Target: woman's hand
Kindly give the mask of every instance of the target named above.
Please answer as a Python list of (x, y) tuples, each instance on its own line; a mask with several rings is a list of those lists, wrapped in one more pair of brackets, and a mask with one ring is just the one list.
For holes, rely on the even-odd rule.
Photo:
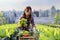
[(33, 32), (36, 32), (36, 27), (33, 27)]

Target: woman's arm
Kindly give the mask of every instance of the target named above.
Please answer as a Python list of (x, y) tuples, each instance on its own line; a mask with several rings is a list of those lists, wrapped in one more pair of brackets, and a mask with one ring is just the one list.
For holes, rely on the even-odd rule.
[(18, 19), (18, 28), (21, 28), (20, 21), (22, 18), (22, 14)]
[(36, 28), (33, 17), (31, 21), (32, 25), (32, 29), (35, 34), (36, 32)]
[(34, 31), (36, 28), (33, 17), (32, 18), (31, 23)]
[(19, 19), (20, 21), (23, 16), (22, 14), (18, 19)]

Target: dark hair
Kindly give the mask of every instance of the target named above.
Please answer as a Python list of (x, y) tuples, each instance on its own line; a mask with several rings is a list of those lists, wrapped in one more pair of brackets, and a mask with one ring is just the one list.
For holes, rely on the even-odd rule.
[(31, 12), (28, 18), (28, 20), (31, 20), (32, 18), (32, 14), (31, 16), (32, 10), (33, 9), (29, 6), (27, 6), (24, 11), (24, 14), (23, 12), (22, 18), (26, 18), (25, 10), (27, 10), (27, 13), (30, 9)]

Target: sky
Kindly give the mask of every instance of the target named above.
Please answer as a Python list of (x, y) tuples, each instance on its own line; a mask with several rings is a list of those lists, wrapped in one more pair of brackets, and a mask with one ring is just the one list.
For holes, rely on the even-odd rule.
[(38, 10), (43, 9), (44, 10), (49, 9), (53, 6), (55, 6), (56, 9), (60, 9), (60, 0), (0, 0), (0, 10), (11, 10), (15, 9), (16, 10), (24, 10), (26, 6), (31, 6), (33, 10), (34, 9)]

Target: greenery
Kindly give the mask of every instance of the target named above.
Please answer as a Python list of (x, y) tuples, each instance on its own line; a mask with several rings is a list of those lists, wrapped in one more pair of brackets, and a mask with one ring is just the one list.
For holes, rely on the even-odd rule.
[[(36, 24), (36, 28), (39, 33), (39, 34), (38, 38), (39, 36), (38, 40), (60, 40), (60, 28), (56, 27), (53, 27), (45, 25), (40, 24)], [(0, 37), (10, 37), (10, 35), (14, 34), (15, 29), (19, 28), (17, 26), (17, 24), (7, 24), (5, 25), (1, 25), (0, 28)], [(28, 32), (19, 32), (23, 34), (27, 33), (28, 34)], [(28, 36), (28, 35), (24, 35), (27, 36)], [(58, 24), (58, 26), (59, 26), (59, 25)]]
[(5, 24), (6, 24), (6, 18), (4, 17), (2, 12), (0, 12), (0, 25)]
[(17, 34), (21, 37), (25, 37), (23, 36), (28, 37), (30, 34), (28, 31), (22, 30)]
[(36, 27), (36, 29), (40, 32), (39, 35), (39, 39), (37, 40), (60, 40), (60, 28), (56, 28), (49, 26), (37, 24)]
[(55, 21), (54, 19), (54, 24), (60, 24), (60, 13), (56, 13), (55, 18), (54, 16)]
[(27, 26), (26, 21), (25, 17), (24, 19), (23, 17), (22, 19), (18, 21), (18, 26), (21, 27), (26, 27)]
[(15, 29), (17, 29), (17, 25), (15, 24), (7, 24), (5, 25), (1, 25), (0, 28), (0, 37), (10, 37), (10, 35), (14, 34)]

